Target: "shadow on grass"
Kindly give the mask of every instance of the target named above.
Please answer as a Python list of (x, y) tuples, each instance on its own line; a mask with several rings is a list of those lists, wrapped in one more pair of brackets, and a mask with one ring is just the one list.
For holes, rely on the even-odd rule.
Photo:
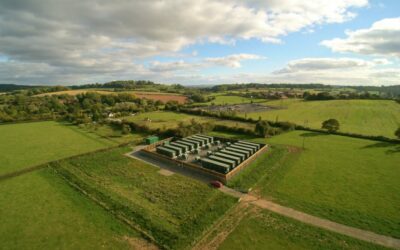
[(310, 132), (305, 132), (307, 133), (303, 133), (299, 136), (306, 137), (310, 137), (323, 136), (330, 135), (326, 133)]
[(378, 142), (376, 143), (375, 143), (362, 147), (362, 149), (373, 148), (386, 148), (389, 150), (386, 150), (386, 154), (400, 153), (400, 144), (391, 143), (387, 142)]

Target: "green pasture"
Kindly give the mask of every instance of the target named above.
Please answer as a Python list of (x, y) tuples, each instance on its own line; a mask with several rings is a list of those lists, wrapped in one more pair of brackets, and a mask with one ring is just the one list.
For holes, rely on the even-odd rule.
[(1, 242), (0, 249), (141, 249), (133, 243), (143, 241), (137, 233), (116, 220), (112, 216), (77, 192), (49, 169), (40, 170), (6, 180), (0, 181), (0, 213), (1, 217), (0, 230)]
[(260, 192), (266, 197), (272, 197), (283, 204), (345, 224), (400, 238), (400, 181), (400, 145), (347, 137), (305, 132), (300, 130), (276, 136), (266, 141), (269, 143), (291, 145), (297, 148), (289, 148), (290, 153), (271, 177), (264, 178), (258, 185)]
[(321, 128), (322, 121), (332, 118), (337, 119), (340, 123), (340, 131), (370, 135), (381, 135), (394, 138), (394, 132), (400, 125), (400, 105), (393, 101), (385, 100), (342, 100), (320, 101), (307, 101), (291, 99), (271, 101), (264, 103), (266, 105), (277, 107), (282, 109), (252, 113), (248, 113), (247, 116), (257, 120), (260, 117), (265, 120), (277, 121), (288, 121), (313, 128)]
[(1, 154), (0, 161), (0, 174), (4, 174), (23, 169), (24, 168), (41, 164), (50, 161), (66, 157), (116, 145), (116, 142), (103, 138), (96, 134), (92, 133), (88, 133), (75, 126), (49, 121), (44, 122), (23, 123), (4, 125), (0, 125), (0, 150)]
[(249, 103), (253, 102), (256, 103), (260, 102), (264, 102), (267, 100), (263, 99), (260, 99), (243, 97), (234, 95), (224, 95), (218, 94), (220, 95), (212, 95), (215, 96), (215, 99), (206, 103), (206, 104), (213, 105), (221, 105), (238, 104)]
[(236, 199), (227, 196), (217, 190), (195, 180), (176, 174), (169, 176), (161, 175), (158, 168), (123, 155), (133, 149), (122, 147), (79, 157), (61, 162), (56, 168), (65, 176), (72, 181), (85, 188), (92, 195), (99, 198), (118, 213), (124, 213), (130, 220), (157, 240), (158, 244), (174, 249), (188, 248), (194, 241), (235, 203)]
[(350, 250), (359, 249), (387, 249), (381, 247), (357, 240), (307, 225), (297, 221), (263, 210), (254, 208), (251, 212), (243, 218), (237, 226), (222, 243), (219, 247), (220, 250), (228, 250), (247, 249), (262, 250), (266, 249), (283, 250), (289, 249), (296, 250), (314, 250), (324, 249), (331, 250), (335, 249), (338, 250), (346, 249)]
[(133, 122), (139, 125), (143, 125), (147, 126), (152, 129), (166, 129), (175, 128), (178, 126), (179, 122), (188, 123), (193, 119), (194, 119), (198, 122), (204, 123), (209, 122), (213, 124), (217, 124), (232, 127), (241, 127), (251, 129), (253, 130), (255, 125), (250, 123), (232, 121), (214, 118), (210, 117), (198, 116), (187, 114), (174, 112), (164, 111), (155, 111), (153, 112), (139, 113), (133, 116), (124, 117), (123, 119), (128, 121)]

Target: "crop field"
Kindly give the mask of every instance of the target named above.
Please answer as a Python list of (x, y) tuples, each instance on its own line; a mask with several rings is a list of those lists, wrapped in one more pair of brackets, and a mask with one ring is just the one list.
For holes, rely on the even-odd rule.
[(126, 146), (70, 159), (54, 165), (55, 169), (70, 181), (81, 187), (91, 195), (112, 207), (114, 212), (124, 216), (150, 235), (161, 245), (173, 249), (181, 249), (190, 246), (201, 234), (204, 230), (208, 228), (232, 206), (237, 202), (234, 198), (227, 196), (203, 183), (175, 174), (171, 176), (165, 176), (158, 173), (160, 169), (123, 155), (132, 150)]
[(43, 169), (0, 182), (0, 207), (1, 221), (0, 225), (1, 249), (141, 249), (137, 246), (148, 245), (136, 232), (116, 220), (101, 208), (73, 189), (49, 169)]
[(140, 113), (133, 116), (125, 117), (122, 119), (133, 122), (139, 125), (145, 125), (152, 129), (163, 129), (176, 128), (179, 122), (188, 123), (193, 119), (197, 121), (202, 123), (209, 122), (216, 124), (228, 126), (233, 127), (241, 127), (251, 129), (253, 130), (255, 125), (253, 124), (226, 120), (207, 117), (201, 116), (197, 116), (188, 114), (172, 112), (154, 111), (155, 112)]
[(116, 142), (102, 138), (94, 133), (88, 133), (74, 126), (64, 124), (50, 121), (44, 122), (24, 123), (4, 125), (0, 125), (0, 150), (1, 154), (0, 161), (0, 175), (20, 170), (24, 168), (41, 164), (47, 162), (91, 151), (116, 145)]
[(246, 215), (222, 243), (219, 247), (220, 250), (251, 249), (257, 250), (272, 249), (276, 250), (295, 249), (302, 249), (306, 250), (315, 249), (361, 249), (387, 249), (374, 245), (356, 240), (317, 228), (280, 216), (270, 212), (253, 207), (250, 212)]
[(262, 119), (271, 120), (288, 121), (314, 128), (321, 128), (322, 121), (332, 118), (337, 119), (340, 123), (340, 131), (370, 135), (381, 135), (393, 138), (394, 132), (400, 124), (400, 105), (393, 101), (383, 100), (342, 100), (320, 101), (306, 101), (290, 99), (283, 100), (271, 101), (263, 103), (264, 105), (279, 107), (284, 109), (271, 110), (262, 112), (248, 113), (246, 117), (251, 117), (255, 119), (262, 117)]
[[(258, 192), (265, 197), (273, 199), (284, 205), (295, 208), (345, 224), (400, 238), (400, 181), (400, 170), (399, 166), (400, 158), (400, 145), (346, 137), (305, 132), (301, 131), (295, 131), (268, 139), (267, 143), (291, 145), (296, 147), (289, 148), (289, 153), (271, 175), (263, 179), (257, 184)], [(304, 140), (305, 150), (301, 150)]]

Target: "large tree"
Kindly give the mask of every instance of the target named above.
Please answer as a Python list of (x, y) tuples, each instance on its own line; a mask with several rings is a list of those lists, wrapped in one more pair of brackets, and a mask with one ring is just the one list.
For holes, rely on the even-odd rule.
[(400, 126), (395, 132), (395, 135), (398, 136), (396, 137), (400, 139)]
[(338, 130), (339, 130), (340, 126), (339, 122), (337, 121), (339, 120), (333, 119), (329, 119), (325, 121), (322, 124), (322, 128), (328, 130), (330, 132), (334, 132)]

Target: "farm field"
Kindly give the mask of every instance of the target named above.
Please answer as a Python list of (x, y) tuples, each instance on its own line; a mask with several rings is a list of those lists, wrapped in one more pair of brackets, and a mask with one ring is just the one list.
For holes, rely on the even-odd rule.
[(112, 216), (67, 185), (62, 179), (57, 176), (49, 169), (43, 169), (0, 182), (0, 209), (1, 219), (0, 228), (1, 244), (0, 249), (140, 249), (140, 245), (149, 245), (136, 232), (116, 220)]
[(214, 104), (215, 105), (236, 104), (247, 103), (256, 102), (254, 103), (264, 102), (267, 100), (263, 99), (255, 99), (232, 95), (225, 95), (217, 94), (211, 96), (215, 96), (215, 99), (206, 103), (206, 104), (210, 105)]
[(361, 249), (387, 249), (375, 245), (353, 239), (304, 224), (255, 207), (251, 207), (248, 213), (239, 223), (221, 244), (218, 249), (223, 250), (248, 249), (262, 250), (267, 249), (281, 250), (290, 249), (302, 249), (306, 250), (313, 249)]
[(113, 94), (120, 94), (122, 93), (127, 94), (131, 94), (137, 97), (138, 98), (144, 98), (157, 101), (158, 100), (159, 100), (165, 103), (165, 102), (172, 101), (176, 101), (181, 104), (183, 104), (187, 101), (187, 97), (179, 94), (167, 93), (160, 92), (138, 91), (120, 91), (116, 92), (111, 90), (85, 89), (80, 89), (78, 90), (69, 90), (53, 92), (45, 93), (37, 95), (37, 96), (60, 95), (66, 94), (71, 95), (75, 95), (93, 92), (104, 95)]
[(134, 116), (124, 117), (123, 119), (128, 121), (133, 122), (139, 125), (145, 125), (152, 129), (163, 129), (176, 128), (179, 122), (188, 123), (194, 118), (197, 122), (210, 122), (216, 124), (234, 127), (241, 127), (251, 129), (253, 130), (255, 125), (253, 124), (226, 120), (209, 117), (191, 115), (182, 113), (158, 111), (153, 111), (155, 112), (139, 113)]
[(23, 169), (24, 168), (41, 164), (46, 162), (63, 158), (116, 145), (117, 143), (103, 138), (93, 133), (88, 133), (75, 126), (49, 121), (44, 122), (22, 123), (16, 124), (0, 125), (0, 150), (2, 157), (0, 157), (0, 175)]
[(199, 237), (204, 230), (208, 228), (232, 206), (237, 202), (235, 198), (229, 197), (207, 185), (180, 175), (165, 176), (159, 173), (160, 169), (123, 155), (133, 149), (126, 147), (120, 147), (63, 161), (53, 165), (56, 170), (70, 181), (83, 188), (91, 195), (112, 207), (114, 212), (124, 216), (153, 237), (162, 246), (173, 249), (187, 248)]
[[(299, 131), (295, 131), (267, 139), (267, 143), (291, 145), (296, 147), (289, 148), (289, 153), (281, 163), (274, 173), (262, 179), (257, 183), (255, 192), (284, 205), (291, 207), (345, 224), (400, 238), (400, 209), (400, 171), (399, 167), (400, 157), (400, 146), (386, 143), (340, 136), (329, 135)], [(304, 141), (305, 150), (301, 150)]]
[(394, 132), (400, 124), (400, 105), (393, 101), (383, 100), (342, 100), (320, 101), (306, 101), (291, 99), (281, 100), (265, 102), (265, 105), (284, 108), (277, 110), (272, 110), (256, 113), (248, 113), (247, 116), (256, 119), (260, 118), (273, 121), (289, 121), (301, 125), (305, 125), (312, 128), (321, 128), (322, 121), (332, 118), (337, 119), (340, 123), (340, 131), (370, 135), (381, 135), (393, 138)]

